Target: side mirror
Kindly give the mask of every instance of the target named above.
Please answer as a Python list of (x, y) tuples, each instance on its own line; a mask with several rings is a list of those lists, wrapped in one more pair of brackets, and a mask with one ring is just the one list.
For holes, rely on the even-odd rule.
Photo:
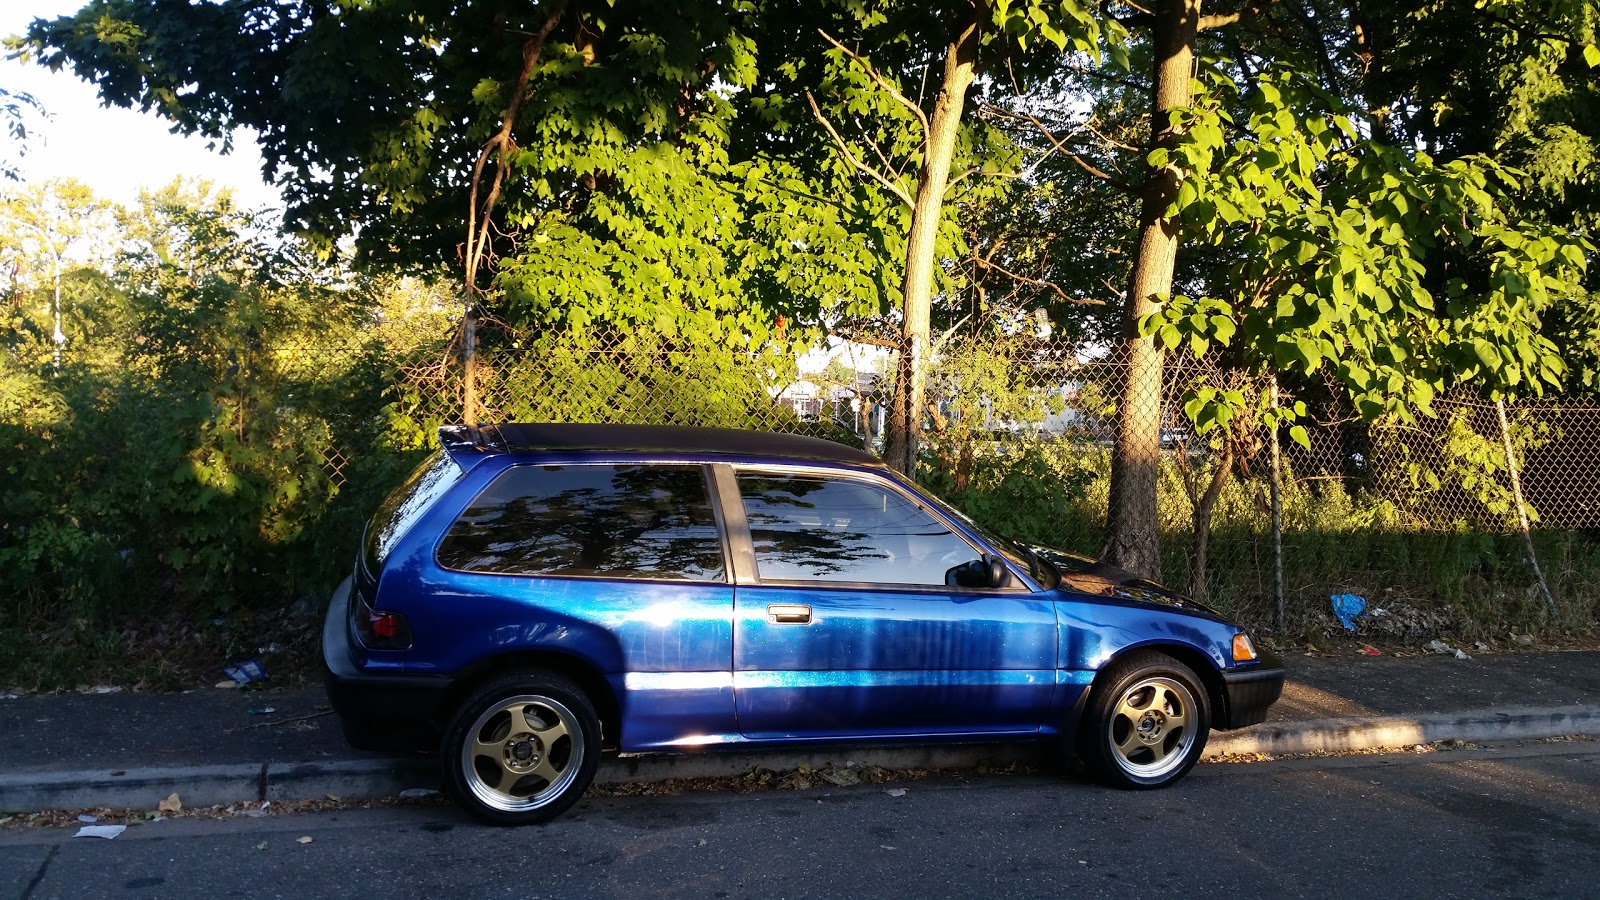
[(948, 569), (945, 574), (945, 582), (946, 586), (1000, 588), (1010, 583), (1010, 571), (998, 556), (986, 555), (980, 559), (974, 559)]
[(987, 586), (991, 588), (1002, 588), (1008, 585), (1010, 580), (1010, 572), (1001, 558), (993, 555), (988, 555), (983, 559), (987, 569)]

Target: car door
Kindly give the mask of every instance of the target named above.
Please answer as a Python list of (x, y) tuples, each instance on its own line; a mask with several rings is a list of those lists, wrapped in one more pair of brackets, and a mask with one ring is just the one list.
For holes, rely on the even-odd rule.
[(734, 592), (734, 692), (740, 733), (753, 740), (794, 740), (876, 735), (892, 736), (980, 734), (1037, 731), (1053, 698), (1057, 649), (1056, 613), (1045, 595), (1034, 595), (1013, 575), (1007, 588), (960, 587), (955, 569), (982, 559), (982, 550), (925, 502), (880, 475), (836, 470), (739, 468), (718, 473), (723, 494), (737, 501), (729, 515), (730, 537), (749, 541), (734, 551), (745, 567)]

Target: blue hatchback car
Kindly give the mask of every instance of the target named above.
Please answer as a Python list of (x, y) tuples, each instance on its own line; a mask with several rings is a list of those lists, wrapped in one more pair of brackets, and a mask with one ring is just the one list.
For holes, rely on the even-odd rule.
[(329, 695), (352, 744), (375, 750), (423, 740), (438, 747), (447, 789), (481, 818), (506, 825), (544, 821), (572, 806), (590, 784), (604, 750), (640, 753), (864, 741), (1053, 740), (1112, 784), (1136, 789), (1168, 786), (1196, 764), (1211, 730), (1259, 723), (1281, 691), (1285, 670), (1239, 628), (1191, 601), (1082, 557), (992, 536), (861, 451), (814, 438), (725, 429), (540, 424), (441, 428), (442, 448), (385, 501), (369, 524), (354, 572), (334, 596), (322, 634)]

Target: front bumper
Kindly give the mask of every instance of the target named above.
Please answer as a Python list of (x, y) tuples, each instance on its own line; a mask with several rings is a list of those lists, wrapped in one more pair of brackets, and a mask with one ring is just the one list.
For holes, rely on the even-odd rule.
[(1222, 672), (1225, 705), (1213, 727), (1223, 730), (1237, 729), (1264, 721), (1272, 704), (1278, 700), (1281, 694), (1286, 674), (1282, 659), (1269, 651), (1263, 651), (1258, 664), (1247, 669)]
[(325, 684), (331, 706), (340, 718), (348, 742), (363, 750), (408, 750), (426, 746), (437, 728), (437, 713), (451, 685), (450, 677), (362, 671), (349, 644), (347, 621), (352, 584), (348, 577), (335, 591), (325, 618), (322, 639)]

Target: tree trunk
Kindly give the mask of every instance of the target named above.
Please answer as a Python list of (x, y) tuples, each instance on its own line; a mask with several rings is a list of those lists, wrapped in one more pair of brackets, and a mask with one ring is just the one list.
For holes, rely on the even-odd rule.
[[(478, 334), (477, 329), (483, 294), (476, 282), (479, 270), (489, 253), (490, 238), (493, 233), (493, 213), (509, 172), (511, 151), (514, 144), (512, 133), (519, 113), (527, 98), (531, 76), (539, 61), (547, 38), (560, 21), (566, 9), (565, 0), (560, 0), (539, 30), (528, 35), (524, 43), (520, 73), (510, 101), (503, 114), (500, 129), (482, 146), (471, 176), (466, 241), (462, 257), (464, 265), (464, 313), (460, 330), (462, 347), (463, 379), (462, 403), (464, 424), (475, 427), (483, 410), (479, 394)], [(494, 172), (480, 205), (483, 174), (491, 158), (496, 161)], [(593, 51), (589, 47), (585, 65), (592, 61)]]
[(1212, 517), (1222, 491), (1231, 474), (1234, 453), (1232, 441), (1224, 436), (1221, 451), (1205, 492), (1195, 507), (1193, 517), (1193, 539), (1188, 594), (1198, 601), (1205, 602), (1207, 598), (1206, 575), (1208, 562)]
[(979, 37), (975, 6), (972, 15), (960, 24), (961, 30), (948, 47), (940, 87), (924, 141), (924, 155), (911, 217), (903, 286), (904, 310), (899, 355), (884, 456), (889, 465), (910, 477), (915, 474), (921, 416), (924, 400), (937, 232), (967, 90), (974, 80)]
[(1523, 492), (1517, 459), (1503, 400), (1496, 400), (1496, 408), (1505, 455), (1507, 470), (1514, 497), (1516, 512), (1527, 564), (1536, 581), (1540, 594), (1551, 612), (1556, 611), (1556, 605), (1545, 576), (1538, 561), (1531, 535), (1530, 521)]
[[(1180, 173), (1171, 165), (1151, 173), (1142, 191), (1139, 241), (1122, 319), (1122, 344), (1126, 367), (1121, 388), (1110, 486), (1105, 561), (1152, 579), (1159, 576), (1157, 481), (1160, 453), (1163, 354), (1152, 338), (1138, 337), (1138, 320), (1157, 309), (1157, 297), (1170, 293), (1178, 241), (1175, 224), (1164, 216), (1176, 196)], [(1153, 148), (1174, 148), (1180, 135), (1169, 124), (1169, 112), (1191, 105), (1190, 82), (1201, 0), (1159, 0), (1152, 30), (1155, 52), (1152, 115)]]

